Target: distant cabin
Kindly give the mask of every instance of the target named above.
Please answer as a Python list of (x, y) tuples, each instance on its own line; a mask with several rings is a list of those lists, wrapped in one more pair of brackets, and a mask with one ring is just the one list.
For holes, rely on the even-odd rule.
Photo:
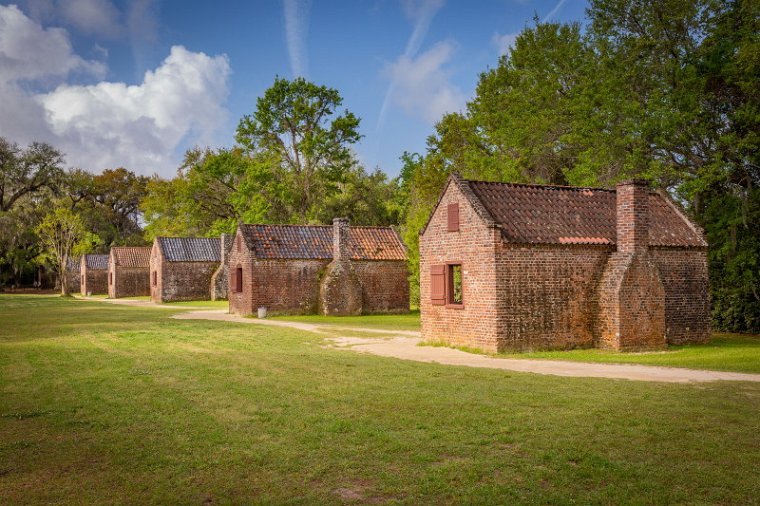
[(156, 237), (151, 250), (150, 261), (150, 292), (152, 301), (158, 303), (195, 300), (209, 300), (211, 296), (211, 288), (212, 276), (220, 267), (222, 256), (220, 238), (176, 237)]
[(80, 291), (82, 295), (95, 294), (108, 294), (108, 271), (109, 255), (99, 254), (88, 254), (81, 257), (80, 265)]
[(331, 226), (297, 225), (240, 225), (235, 234), (228, 262), (229, 272), (229, 306), (231, 312), (243, 315), (255, 314), (259, 308), (266, 308), (269, 314), (305, 314), (348, 315), (382, 313), (401, 313), (409, 311), (409, 292), (406, 250), (397, 232), (392, 227), (354, 227), (345, 219), (337, 218)]
[(641, 181), (630, 181), (608, 189), (514, 184), (464, 180), (455, 174), (450, 177), (420, 237), (421, 314), (422, 336), (427, 340), (474, 347), (490, 351), (564, 349), (586, 347), (628, 350), (660, 349), (667, 344), (706, 343), (710, 334), (710, 309), (708, 289), (707, 244), (700, 229), (665, 194), (652, 191)]
[(151, 247), (112, 247), (109, 255), (108, 276), (108, 294), (110, 298), (116, 298), (142, 296), (150, 296), (149, 272)]
[[(65, 275), (68, 281), (68, 288), (70, 293), (76, 293), (80, 291), (80, 257), (69, 257), (65, 269)], [(60, 279), (57, 279), (56, 288), (60, 289)]]

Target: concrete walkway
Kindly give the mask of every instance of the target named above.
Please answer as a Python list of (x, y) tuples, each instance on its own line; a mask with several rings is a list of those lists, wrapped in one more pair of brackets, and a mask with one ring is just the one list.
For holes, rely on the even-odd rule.
[[(679, 383), (722, 381), (739, 381), (760, 382), (760, 374), (751, 374), (629, 364), (611, 364), (547, 360), (499, 358), (469, 353), (446, 347), (417, 346), (421, 341), (419, 332), (386, 330), (373, 328), (342, 327), (309, 323), (265, 319), (245, 318), (229, 314), (224, 310), (202, 310), (185, 312), (171, 316), (177, 319), (201, 319), (290, 328), (319, 333), (341, 330), (347, 336), (325, 338), (335, 349), (343, 349), (400, 359), (439, 364), (498, 369), (520, 372), (569, 377), (585, 377)], [(393, 334), (394, 337), (349, 337), (351, 332)]]

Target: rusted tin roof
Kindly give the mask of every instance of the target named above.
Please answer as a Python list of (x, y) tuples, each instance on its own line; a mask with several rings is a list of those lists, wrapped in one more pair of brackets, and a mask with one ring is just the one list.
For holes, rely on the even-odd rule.
[[(241, 225), (241, 231), (256, 258), (281, 259), (333, 259), (333, 226), (303, 225)], [(348, 233), (348, 246), (351, 260), (406, 260), (406, 250), (398, 234), (391, 227), (362, 227), (350, 226)]]
[(113, 247), (111, 250), (111, 255), (114, 255), (115, 264), (123, 267), (142, 268), (149, 268), (149, 264), (151, 249), (150, 247)]
[(98, 254), (89, 254), (84, 256), (84, 260), (86, 269), (91, 270), (108, 270), (108, 255)]
[[(557, 244), (605, 244), (614, 245), (616, 241), (616, 191), (605, 189), (534, 185), (460, 180), (480, 202), (493, 220), (501, 229), (503, 237), (507, 242)], [(683, 247), (705, 247), (706, 243), (701, 233), (666, 197), (655, 192), (649, 192), (649, 245), (654, 246)]]
[(172, 237), (158, 237), (157, 240), (166, 261), (171, 262), (221, 262), (221, 243), (220, 238)]

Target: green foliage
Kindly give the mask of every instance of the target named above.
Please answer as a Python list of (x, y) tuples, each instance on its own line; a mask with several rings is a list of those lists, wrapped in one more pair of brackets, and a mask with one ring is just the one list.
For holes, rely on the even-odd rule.
[(317, 85), (300, 78), (291, 81), (277, 77), (274, 83), (257, 101), (257, 107), (253, 114), (244, 116), (239, 123), (236, 139), (246, 154), (263, 156), (271, 165), (273, 174), (282, 189), (283, 204), (287, 213), (299, 222), (304, 223), (315, 219), (319, 203), (324, 197), (335, 191), (335, 185), (343, 182), (345, 174), (355, 166), (355, 159), (349, 147), (361, 138), (358, 129), (360, 120), (347, 109), (338, 115), (338, 110), (342, 104), (342, 98), (337, 90)]
[(99, 238), (87, 230), (81, 217), (66, 207), (56, 207), (44, 217), (35, 230), (39, 238), (42, 250), (40, 259), (52, 267), (57, 274), (60, 282), (62, 295), (69, 295), (68, 278), (65, 274), (69, 260), (89, 252), (99, 243)]
[(70, 207), (81, 216), (87, 229), (99, 237), (100, 251), (106, 253), (111, 246), (130, 245), (143, 245), (144, 241), (141, 226), (142, 213), (140, 209), (140, 202), (146, 197), (149, 178), (137, 175), (133, 172), (123, 168), (105, 170), (99, 174), (93, 174), (80, 169), (70, 171), (65, 177), (61, 189), (71, 202)]

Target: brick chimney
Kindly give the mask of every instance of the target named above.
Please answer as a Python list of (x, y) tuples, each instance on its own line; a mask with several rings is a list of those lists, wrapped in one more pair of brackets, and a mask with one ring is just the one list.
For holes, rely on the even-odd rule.
[(632, 180), (620, 183), (616, 187), (617, 231), (617, 251), (627, 253), (633, 253), (646, 252), (648, 248), (648, 236), (649, 214), (648, 210), (649, 188), (645, 180)]
[(333, 221), (333, 261), (340, 261), (349, 260), (350, 256), (348, 246), (349, 222), (348, 218), (335, 218)]
[(220, 248), (221, 246), (221, 265), (225, 265), (227, 263), (227, 259), (231, 251), (233, 244), (233, 236), (229, 234), (223, 233), (221, 235)]

